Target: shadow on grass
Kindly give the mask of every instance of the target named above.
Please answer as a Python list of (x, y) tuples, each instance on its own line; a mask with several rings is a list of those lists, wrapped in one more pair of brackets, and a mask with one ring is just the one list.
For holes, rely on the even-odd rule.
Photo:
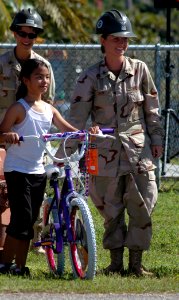
[[(64, 272), (64, 274), (62, 275), (55, 274), (48, 272), (43, 271), (41, 270), (37, 270), (39, 271), (32, 274), (31, 279), (41, 280), (44, 279), (48, 281), (49, 280), (59, 280), (59, 279), (63, 281), (74, 281), (75, 277), (74, 277), (73, 273), (68, 272)], [(171, 278), (171, 277), (179, 279), (179, 269), (178, 267), (162, 266), (162, 265), (155, 268), (148, 269), (148, 271), (153, 273), (152, 279), (153, 278), (157, 278), (159, 279), (169, 277), (167, 278)], [(134, 278), (139, 278), (133, 274), (129, 273), (128, 274), (128, 270), (125, 270), (123, 276), (116, 274), (105, 275), (100, 272), (97, 273), (95, 277), (96, 279), (99, 278), (100, 280), (101, 276), (107, 277), (105, 278), (112, 276), (119, 276), (123, 278), (127, 277)], [(151, 276), (145, 276), (144, 277), (148, 278)]]
[(171, 267), (171, 268), (168, 266), (159, 266), (161, 267), (154, 268), (151, 270), (157, 278), (168, 277), (178, 277), (179, 279), (179, 268), (175, 267), (176, 268)]
[(47, 280), (51, 279), (56, 280), (63, 280), (67, 281), (67, 280), (71, 281), (69, 280), (74, 280), (75, 277), (74, 277), (73, 273), (68, 273), (66, 272), (65, 271), (63, 275), (53, 274), (54, 273), (44, 272), (42, 271), (40, 275), (40, 272), (38, 276), (41, 278), (43, 277)]

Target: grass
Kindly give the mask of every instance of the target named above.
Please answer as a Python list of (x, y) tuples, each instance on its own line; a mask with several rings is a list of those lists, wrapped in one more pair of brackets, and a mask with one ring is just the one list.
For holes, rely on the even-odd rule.
[[(179, 206), (179, 198), (177, 192), (171, 191), (167, 193), (160, 193), (157, 205), (153, 214), (153, 237), (150, 251), (144, 253), (143, 262), (146, 267), (152, 271), (154, 271), (156, 276), (153, 278), (147, 278), (121, 277), (116, 275), (111, 276), (97, 275), (93, 281), (82, 280), (73, 278), (67, 251), (66, 252), (66, 272), (62, 278), (55, 278), (49, 274), (43, 253), (38, 255), (33, 252), (29, 253), (27, 265), (29, 266), (32, 275), (31, 278), (20, 278), (4, 275), (0, 275), (0, 292), (40, 292), (69, 293), (73, 292), (80, 293), (165, 293), (163, 292), (174, 293), (179, 292), (179, 220), (178, 216)], [(102, 248), (103, 221), (90, 201), (89, 204), (92, 212), (95, 225), (96, 233), (98, 256), (98, 270), (108, 265), (109, 261), (109, 253)], [(126, 268), (128, 263), (128, 252), (126, 249), (124, 261)]]
[[(165, 192), (172, 190), (178, 191), (179, 193), (179, 180), (177, 174), (177, 173), (176, 174), (174, 170), (173, 172), (174, 177), (166, 177), (164, 176), (160, 178), (160, 191)], [(174, 165), (176, 169), (176, 173), (177, 171), (177, 167), (179, 164), (179, 158), (178, 156), (170, 160), (170, 162), (169, 162), (171, 166), (168, 168), (170, 169), (172, 165), (173, 167)]]
[(174, 178), (162, 178), (161, 180), (160, 187), (160, 191), (163, 192), (168, 192), (172, 190), (173, 190), (179, 193), (179, 181), (178, 177)]

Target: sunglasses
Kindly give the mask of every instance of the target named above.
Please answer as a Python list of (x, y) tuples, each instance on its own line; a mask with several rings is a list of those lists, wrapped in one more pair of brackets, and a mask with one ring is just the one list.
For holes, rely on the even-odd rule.
[(16, 32), (20, 37), (24, 38), (28, 37), (29, 39), (33, 39), (37, 38), (37, 34), (35, 33), (29, 33), (22, 31), (18, 31)]

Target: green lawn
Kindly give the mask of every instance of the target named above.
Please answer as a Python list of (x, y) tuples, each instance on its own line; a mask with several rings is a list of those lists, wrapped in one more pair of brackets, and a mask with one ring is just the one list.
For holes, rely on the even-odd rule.
[[(66, 250), (66, 272), (63, 278), (55, 278), (49, 275), (45, 258), (43, 254), (37, 255), (30, 251), (28, 258), (28, 265), (32, 274), (31, 278), (17, 278), (12, 276), (0, 275), (0, 292), (31, 292), (35, 291), (46, 292), (55, 292), (102, 293), (146, 293), (179, 292), (179, 206), (179, 196), (177, 192), (171, 191), (167, 193), (160, 193), (158, 202), (153, 215), (153, 238), (150, 251), (144, 254), (143, 264), (149, 269), (155, 272), (156, 277), (152, 278), (141, 278), (113, 276), (108, 277), (100, 275), (96, 276), (93, 281), (74, 279), (72, 275), (70, 264), (68, 257), (68, 253)], [(98, 255), (98, 269), (102, 268), (108, 265), (109, 261), (109, 255), (108, 251), (102, 249), (103, 221), (89, 200), (89, 204), (93, 215), (96, 230), (96, 234)], [(125, 256), (125, 265), (127, 268), (128, 258), (128, 253), (126, 249)]]

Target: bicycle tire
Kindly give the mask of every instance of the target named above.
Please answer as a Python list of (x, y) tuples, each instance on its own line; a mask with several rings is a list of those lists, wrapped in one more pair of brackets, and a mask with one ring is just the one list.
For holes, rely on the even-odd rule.
[[(58, 275), (62, 276), (64, 274), (65, 266), (65, 255), (64, 246), (61, 253), (55, 253), (52, 247), (53, 246), (45, 246), (44, 248), (48, 266), (50, 273), (55, 274), (53, 275)], [(55, 216), (53, 216), (53, 214), (52, 210), (49, 216), (48, 212), (48, 207), (45, 209), (44, 207), (43, 219), (43, 223), (46, 229), (47, 228), (49, 227), (49, 232), (46, 233), (50, 235), (56, 234), (54, 231), (54, 233), (52, 232), (53, 228), (53, 223), (55, 220)]]
[(93, 279), (95, 275), (96, 271), (96, 263), (97, 259), (96, 242), (95, 231), (91, 213), (87, 204), (85, 200), (81, 197), (73, 198), (70, 202), (70, 216), (73, 239), (77, 242), (71, 242), (69, 248), (70, 254), (70, 258), (72, 266), (73, 273), (76, 278), (87, 279)]

